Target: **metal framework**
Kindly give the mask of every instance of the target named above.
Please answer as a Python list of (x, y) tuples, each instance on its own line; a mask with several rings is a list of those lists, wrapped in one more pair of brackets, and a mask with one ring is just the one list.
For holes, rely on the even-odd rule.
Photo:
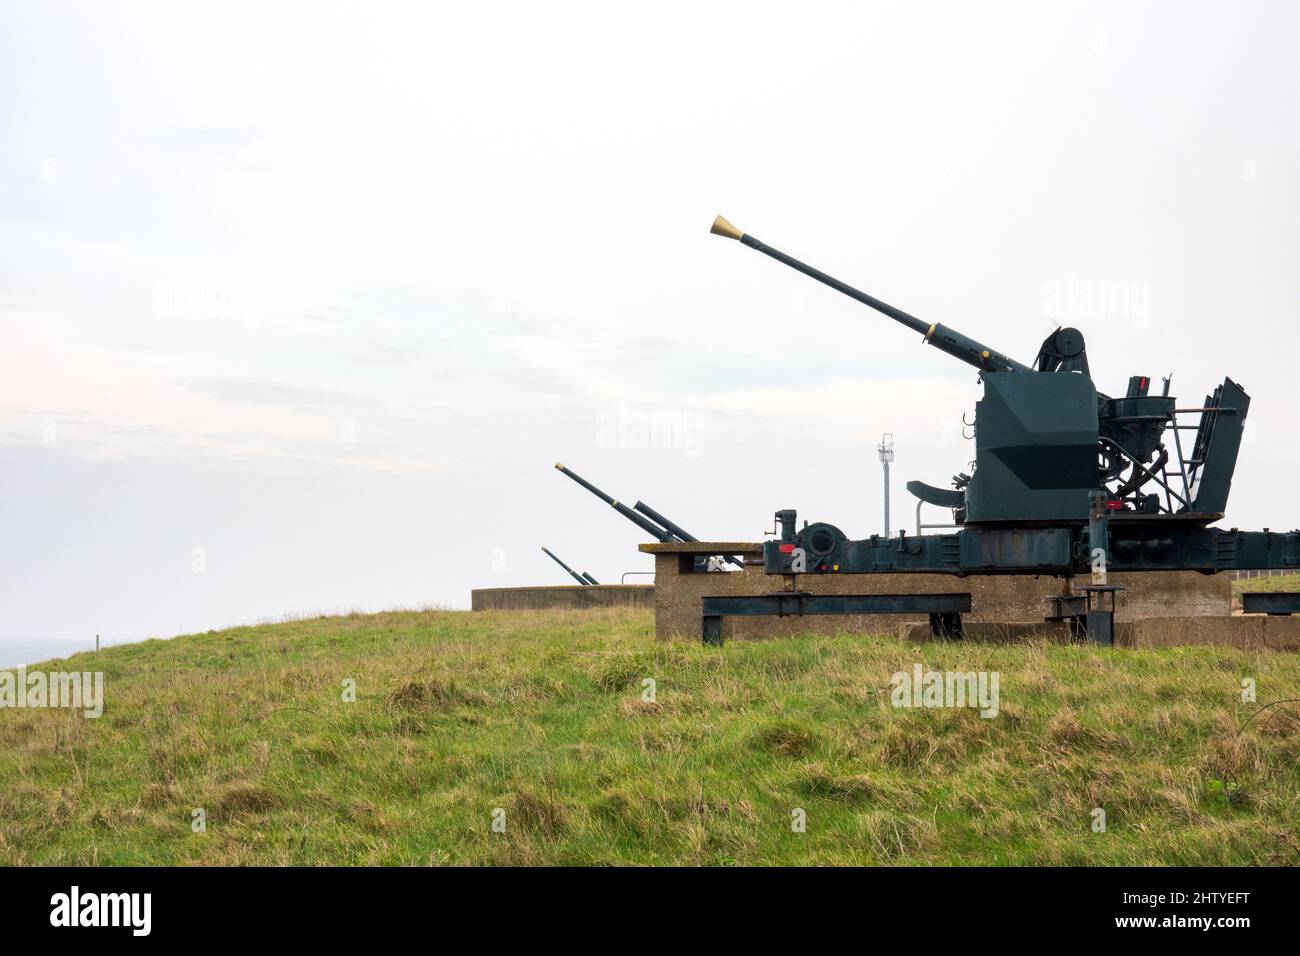
[(892, 434), (885, 432), (877, 449), (883, 470), (883, 527), (885, 536), (890, 537), (890, 466), (895, 457)]

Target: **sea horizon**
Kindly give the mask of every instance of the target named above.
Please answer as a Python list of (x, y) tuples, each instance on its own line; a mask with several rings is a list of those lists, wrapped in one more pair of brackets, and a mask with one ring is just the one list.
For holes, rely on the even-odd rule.
[[(92, 635), (88, 640), (81, 637), (67, 638), (17, 639), (0, 639), (0, 670), (12, 669), (49, 660), (65, 658), (73, 654), (95, 650), (95, 640)], [(101, 640), (101, 647), (109, 646), (109, 642)], [(111, 643), (124, 643), (119, 641)]]

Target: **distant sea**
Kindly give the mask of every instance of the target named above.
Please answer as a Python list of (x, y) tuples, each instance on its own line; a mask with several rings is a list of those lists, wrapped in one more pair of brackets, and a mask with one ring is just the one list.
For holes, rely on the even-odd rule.
[(93, 635), (88, 642), (85, 638), (67, 639), (11, 640), (0, 638), (0, 669), (7, 669), (67, 656), (83, 651), (94, 650), (94, 640)]

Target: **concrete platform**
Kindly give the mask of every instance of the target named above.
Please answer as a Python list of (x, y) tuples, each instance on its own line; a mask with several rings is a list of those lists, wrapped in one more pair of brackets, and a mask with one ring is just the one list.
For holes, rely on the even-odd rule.
[(649, 608), (653, 606), (655, 585), (605, 585), (575, 586), (545, 586), (475, 589), (471, 591), (471, 610), (576, 609), (598, 607), (628, 606)]
[[(968, 624), (1043, 624), (1048, 598), (1065, 590), (1065, 580), (1048, 576), (972, 575), (962, 578), (950, 575), (920, 574), (830, 575), (807, 574), (800, 576), (800, 588), (816, 594), (862, 594), (971, 592), (972, 612), (962, 618)], [(689, 557), (700, 553), (740, 554), (753, 561), (761, 557), (762, 544), (755, 542), (642, 544), (639, 550), (655, 555), (656, 581), (654, 600), (657, 639), (700, 639), (703, 596), (766, 594), (786, 588), (787, 578), (765, 575), (760, 566), (747, 566), (744, 571), (696, 573), (685, 570)], [(1195, 572), (1112, 573), (1111, 582), (1128, 588), (1117, 603), (1117, 624), (1158, 618), (1227, 619), (1231, 613), (1231, 580), (1228, 574), (1205, 575)], [(724, 619), (724, 640), (743, 639), (797, 633), (865, 632), (898, 633), (899, 617), (884, 615), (802, 617), (753, 617)], [(1140, 631), (1134, 646), (1155, 646), (1156, 630)]]
[(1116, 642), (1121, 646), (1148, 648), (1188, 645), (1208, 645), (1255, 649), (1300, 651), (1300, 616), (1245, 615), (1222, 618), (1150, 618), (1132, 622), (1126, 629), (1117, 627)]
[[(1253, 650), (1263, 649), (1300, 651), (1300, 616), (1280, 617), (1252, 615), (1228, 617), (1155, 617), (1117, 623), (1115, 631), (1116, 647), (1153, 648), (1194, 645), (1208, 645)], [(965, 640), (995, 643), (1015, 643), (1038, 640), (1068, 643), (1071, 639), (1065, 624), (1045, 623), (973, 623), (965, 628)], [(899, 638), (909, 641), (932, 641), (929, 622), (907, 622), (898, 626)]]

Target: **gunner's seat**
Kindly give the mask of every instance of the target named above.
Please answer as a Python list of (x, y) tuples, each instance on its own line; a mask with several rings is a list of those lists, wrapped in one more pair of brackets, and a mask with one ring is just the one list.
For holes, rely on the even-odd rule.
[(907, 490), (924, 503), (947, 508), (956, 509), (963, 507), (965, 503), (965, 491), (958, 489), (945, 489), (932, 486), (920, 481), (913, 480), (906, 483)]

